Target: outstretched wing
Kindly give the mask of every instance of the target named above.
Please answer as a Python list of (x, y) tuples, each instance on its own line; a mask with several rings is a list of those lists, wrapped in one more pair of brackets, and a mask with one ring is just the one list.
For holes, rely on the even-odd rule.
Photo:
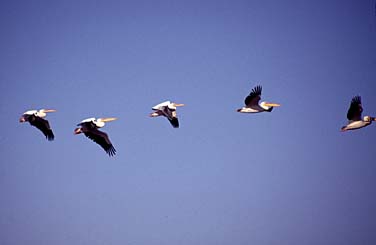
[(36, 127), (37, 128), (44, 134), (47, 139), (47, 140), (51, 141), (54, 140), (54, 135), (52, 130), (51, 129), (48, 121), (40, 117), (36, 116), (34, 116), (33, 120), (29, 120), (29, 121), (31, 125)]
[(96, 143), (100, 145), (106, 152), (109, 156), (114, 156), (116, 153), (116, 151), (109, 139), (108, 135), (105, 133), (96, 129), (93, 129), (89, 131), (84, 133), (86, 137), (87, 137), (92, 140)]
[(347, 114), (347, 116), (348, 120), (353, 121), (359, 121), (363, 119), (361, 119), (361, 115), (363, 111), (363, 109), (361, 103), (361, 98), (360, 96), (357, 96), (353, 97), (349, 108)]
[(174, 128), (179, 128), (179, 122), (177, 117), (172, 117), (174, 118), (168, 118), (169, 121)]
[(261, 98), (262, 87), (259, 85), (252, 89), (252, 90), (249, 95), (245, 98), (245, 105), (248, 107), (255, 106), (253, 105), (258, 105), (259, 102)]
[(179, 128), (179, 122), (177, 116), (176, 109), (172, 109), (167, 106), (164, 106), (162, 110), (163, 115), (166, 117), (174, 128)]

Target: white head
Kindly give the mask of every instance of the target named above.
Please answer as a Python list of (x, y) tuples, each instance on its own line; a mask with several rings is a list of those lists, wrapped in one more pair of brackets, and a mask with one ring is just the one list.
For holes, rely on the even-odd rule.
[(116, 118), (110, 117), (112, 118), (99, 118), (95, 120), (93, 120), (93, 122), (96, 126), (100, 128), (104, 126), (106, 121), (107, 122), (113, 121), (118, 119)]
[(370, 122), (374, 119), (372, 117), (368, 116), (364, 116), (363, 121), (368, 122)]
[(260, 103), (260, 105), (263, 109), (268, 110), (273, 107), (279, 107), (280, 105), (281, 104), (266, 102), (264, 101)]
[(36, 114), (36, 116), (44, 118), (42, 117), (44, 117), (48, 114), (45, 114), (51, 112), (56, 112), (56, 110), (52, 109), (43, 109), (39, 110)]

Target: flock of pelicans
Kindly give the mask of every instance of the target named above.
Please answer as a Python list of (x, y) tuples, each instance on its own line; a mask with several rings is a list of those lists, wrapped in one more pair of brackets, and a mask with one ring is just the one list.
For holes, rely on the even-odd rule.
[[(97, 129), (104, 127), (105, 123), (116, 120), (116, 118), (89, 118), (80, 122), (74, 132), (76, 134), (84, 133), (84, 135), (98, 144), (104, 149), (109, 156), (115, 155), (116, 151), (107, 134)], [(376, 118), (368, 116), (362, 117), (361, 115), (363, 110), (360, 96), (356, 96), (352, 98), (350, 106), (347, 113), (348, 123), (347, 125), (342, 127), (341, 131), (353, 130), (365, 127), (371, 124)], [(54, 135), (48, 121), (43, 118), (50, 112), (55, 112), (55, 110), (49, 109), (42, 109), (40, 110), (31, 110), (24, 112), (19, 121), (22, 122), (28, 122), (40, 130), (50, 142), (54, 139)], [(262, 102), (260, 103), (262, 88), (261, 86), (256, 86), (245, 99), (245, 106), (244, 106), (236, 111), (243, 113), (248, 113), (271, 112), (274, 107), (281, 106), (276, 103)], [(157, 117), (162, 116), (166, 117), (174, 128), (179, 128), (179, 123), (176, 108), (180, 106), (184, 106), (184, 104), (173, 103), (169, 101), (166, 101), (153, 107), (152, 106), (153, 112), (148, 116), (153, 117)]]

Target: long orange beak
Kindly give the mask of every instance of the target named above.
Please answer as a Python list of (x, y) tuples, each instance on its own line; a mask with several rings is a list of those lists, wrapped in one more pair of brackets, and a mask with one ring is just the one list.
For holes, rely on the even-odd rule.
[(43, 112), (56, 112), (56, 110), (52, 109), (43, 109)]
[(185, 104), (177, 103), (173, 103), (174, 106), (177, 107), (185, 106)]
[(112, 121), (117, 120), (117, 118), (111, 117), (109, 118), (101, 118), (99, 119), (103, 122), (108, 122)]
[(272, 103), (266, 102), (265, 105), (271, 107), (277, 107), (282, 106), (280, 104), (276, 103)]

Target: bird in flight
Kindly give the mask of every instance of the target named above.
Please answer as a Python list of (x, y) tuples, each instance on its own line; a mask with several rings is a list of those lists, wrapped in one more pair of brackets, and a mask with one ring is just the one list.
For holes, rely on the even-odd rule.
[(354, 96), (351, 101), (351, 103), (347, 113), (347, 119), (349, 120), (347, 125), (342, 127), (341, 130), (343, 132), (349, 130), (353, 130), (362, 128), (367, 126), (371, 124), (373, 122), (371, 121), (376, 121), (375, 117), (368, 116), (364, 116), (362, 120), (362, 115), (363, 109), (360, 96)]
[(108, 136), (105, 132), (98, 130), (98, 128), (102, 128), (105, 124), (105, 122), (108, 122), (116, 120), (117, 118), (90, 118), (83, 120), (76, 126), (80, 126), (74, 130), (74, 134), (79, 134), (83, 133), (86, 137), (92, 140), (103, 148), (109, 156), (114, 156), (116, 153), (116, 151), (110, 140)]
[(173, 103), (169, 101), (165, 101), (153, 107), (152, 106), (153, 112), (148, 115), (151, 117), (165, 116), (169, 121), (174, 128), (179, 128), (179, 123), (177, 115), (176, 108), (179, 107), (184, 106), (184, 104)]
[(31, 124), (30, 125), (34, 126), (40, 130), (45, 136), (47, 140), (52, 141), (54, 140), (54, 135), (52, 130), (49, 124), (48, 120), (44, 119), (45, 116), (46, 118), (47, 113), (51, 112), (55, 112), (57, 110), (49, 109), (42, 109), (38, 110), (30, 110), (23, 113), (19, 120), (20, 123), (28, 122)]
[(262, 87), (259, 85), (255, 87), (254, 87), (250, 93), (245, 99), (245, 106), (244, 106), (236, 111), (239, 112), (244, 113), (248, 113), (270, 112), (272, 111), (274, 107), (278, 107), (281, 105), (276, 103), (264, 102), (264, 101), (260, 103), (259, 102), (261, 98)]

